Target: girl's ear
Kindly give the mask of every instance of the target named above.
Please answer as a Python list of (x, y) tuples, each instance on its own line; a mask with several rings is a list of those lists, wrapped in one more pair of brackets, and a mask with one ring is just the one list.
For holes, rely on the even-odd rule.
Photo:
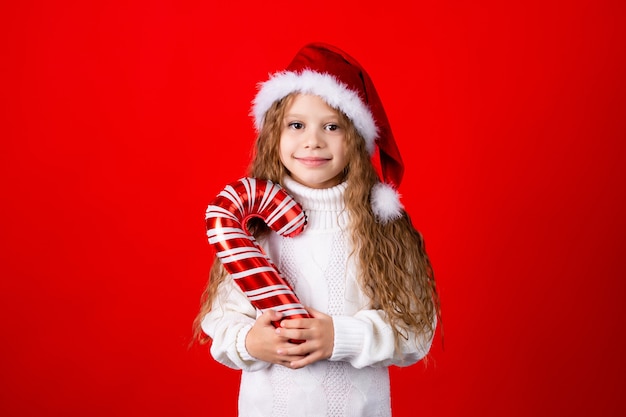
[(372, 189), (371, 196), (371, 203), (373, 212), (379, 222), (384, 224), (397, 219), (401, 217), (403, 212), (404, 208), (400, 200), (400, 194), (391, 185), (384, 183), (376, 183)]

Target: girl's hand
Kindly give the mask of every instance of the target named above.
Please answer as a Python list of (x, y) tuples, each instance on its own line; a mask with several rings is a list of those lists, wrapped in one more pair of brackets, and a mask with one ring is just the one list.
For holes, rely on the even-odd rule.
[[(284, 343), (278, 348), (276, 352), (291, 369), (298, 369), (304, 367), (317, 361), (330, 358), (332, 354), (334, 346), (334, 328), (332, 317), (310, 308), (306, 309), (314, 318), (307, 318), (287, 319), (281, 321), (281, 327), (272, 330), (273, 332), (282, 339)], [(304, 341), (299, 344), (288, 343), (289, 340), (293, 340)]]
[(260, 360), (270, 363), (291, 367), (290, 364), (304, 359), (304, 355), (277, 353), (283, 352), (298, 345), (289, 342), (289, 338), (283, 337), (276, 332), (277, 329), (273, 326), (272, 322), (281, 320), (282, 314), (273, 310), (267, 310), (258, 318), (255, 323), (246, 336), (245, 344), (247, 350), (250, 355)]

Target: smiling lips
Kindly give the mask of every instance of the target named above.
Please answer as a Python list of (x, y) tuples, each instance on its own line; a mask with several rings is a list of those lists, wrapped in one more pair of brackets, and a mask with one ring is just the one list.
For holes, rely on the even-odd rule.
[(330, 160), (330, 158), (314, 157), (294, 157), (297, 161), (304, 165), (308, 167), (312, 167), (312, 168), (321, 166)]

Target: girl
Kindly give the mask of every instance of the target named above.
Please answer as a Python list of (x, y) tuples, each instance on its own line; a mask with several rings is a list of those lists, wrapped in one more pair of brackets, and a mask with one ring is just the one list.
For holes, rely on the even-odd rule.
[[(380, 100), (368, 75), (352, 57), (331, 45), (311, 44), (301, 49), (286, 70), (275, 74), (262, 84), (253, 103), (253, 116), (259, 133), (249, 175), (279, 183), (303, 206), (308, 222), (304, 232), (294, 238), (284, 238), (273, 232), (261, 221), (251, 221), (248, 227), (311, 314), (312, 318), (282, 319), (276, 311), (257, 312), (219, 262), (214, 262), (195, 326), (196, 335), (202, 342), (211, 341), (211, 353), (216, 360), (231, 368), (242, 370), (239, 400), (239, 416), (391, 416), (388, 365), (408, 366), (425, 357), (430, 349), (439, 313), (439, 303), (433, 275), (421, 235), (414, 228), (395, 191), (402, 177), (403, 165)], [(272, 321), (281, 321), (276, 329)]]

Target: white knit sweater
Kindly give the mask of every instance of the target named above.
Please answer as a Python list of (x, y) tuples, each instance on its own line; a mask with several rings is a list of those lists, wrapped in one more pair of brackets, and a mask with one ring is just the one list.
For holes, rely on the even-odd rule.
[(303, 305), (312, 307), (333, 317), (335, 338), (332, 357), (297, 370), (266, 363), (253, 358), (245, 349), (245, 338), (259, 313), (255, 310), (236, 284), (230, 278), (221, 286), (211, 312), (206, 315), (201, 327), (212, 339), (211, 353), (216, 360), (229, 367), (243, 370), (239, 398), (239, 417), (298, 417), (313, 416), (336, 417), (382, 417), (391, 415), (389, 379), (387, 365), (409, 366), (424, 357), (430, 347), (431, 340), (422, 340), (409, 337), (400, 350), (395, 349), (393, 333), (382, 311), (371, 309), (369, 301), (358, 286), (355, 266), (351, 257), (347, 230), (348, 216), (344, 209), (343, 196), (346, 187), (345, 183), (329, 189), (310, 189), (286, 177), (286, 190), (304, 207), (308, 222), (305, 231), (294, 238), (284, 238), (274, 233), (261, 243), (284, 277), (290, 282)]

